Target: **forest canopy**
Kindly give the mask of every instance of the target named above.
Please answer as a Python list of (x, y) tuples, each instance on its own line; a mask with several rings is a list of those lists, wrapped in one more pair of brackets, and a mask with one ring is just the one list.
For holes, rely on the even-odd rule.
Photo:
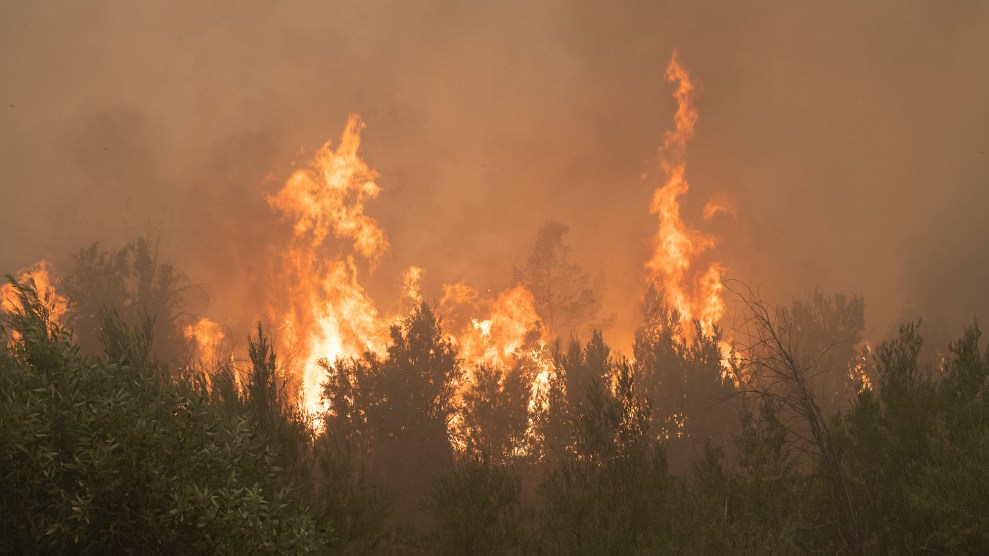
[[(772, 307), (749, 290), (739, 289), (746, 317), (725, 357), (723, 331), (685, 341), (673, 311), (649, 295), (631, 360), (609, 348), (598, 331), (541, 347), (554, 371), (543, 390), (533, 391), (544, 353), (522, 344), (502, 364), (464, 360), (433, 305), (421, 301), (390, 328), (386, 352), (323, 361), (322, 412), (309, 412), (262, 324), (249, 336), (247, 361), (197, 359), (195, 338), (183, 338), (185, 304), (179, 274), (170, 264), (141, 254), (148, 244), (137, 242), (113, 253), (83, 249), (65, 289), (75, 297), (67, 300), (29, 274), (5, 285), (0, 346), (0, 493), (0, 552), (180, 552), (525, 554), (846, 552), (909, 551), (971, 552), (989, 540), (983, 505), (989, 494), (983, 462), (989, 457), (989, 355), (976, 322), (927, 362), (920, 323), (905, 323), (897, 335), (871, 348), (861, 348), (862, 299), (818, 291), (788, 307)], [(107, 283), (135, 285), (113, 289), (116, 300), (104, 301)]]

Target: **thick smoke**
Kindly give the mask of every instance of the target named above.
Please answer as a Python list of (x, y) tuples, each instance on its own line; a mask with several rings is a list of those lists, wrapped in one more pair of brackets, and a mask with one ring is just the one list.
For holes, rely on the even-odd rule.
[[(0, 8), (0, 221), (0, 269), (10, 272), (46, 257), (56, 273), (69, 269), (67, 254), (94, 240), (113, 247), (149, 231), (162, 235), (165, 253), (213, 296), (209, 311), (221, 320), (250, 325), (271, 252), (291, 232), (265, 202), (300, 162), (329, 138), (336, 141), (352, 111), (366, 120), (362, 157), (380, 173), (381, 195), (366, 207), (386, 231), (392, 247), (373, 273), (369, 290), (379, 299), (395, 299), (403, 268), (424, 266), (423, 295), (435, 303), (443, 283), (466, 280), (482, 289), (503, 289), (527, 252), (539, 223), (551, 218), (568, 225), (574, 260), (608, 277), (604, 303), (612, 341), (626, 352), (638, 311), (655, 219), (648, 213), (652, 189), (639, 178), (653, 164), (675, 108), (663, 71), (674, 47), (701, 86), (696, 101), (700, 117), (687, 157), (692, 181), (683, 216), (720, 239), (715, 255), (733, 276), (782, 301), (819, 287), (863, 293), (871, 337), (884, 335), (897, 318), (923, 315), (956, 330), (975, 313), (989, 316), (989, 265), (981, 241), (989, 235), (989, 106), (983, 101), (989, 85), (989, 4), (760, 2), (731, 7), (722, 2), (397, 2), (271, 3), (78, 2), (4, 3)], [(738, 216), (701, 220), (702, 204), (719, 192), (733, 200)]]

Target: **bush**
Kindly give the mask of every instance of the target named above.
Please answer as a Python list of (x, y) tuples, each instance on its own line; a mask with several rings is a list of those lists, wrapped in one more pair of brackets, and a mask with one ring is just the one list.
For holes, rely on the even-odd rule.
[(77, 552), (100, 553), (312, 553), (325, 541), (306, 511), (292, 504), (288, 489), (261, 486), (277, 484), (281, 469), (273, 463), (273, 454), (255, 433), (247, 416), (222, 419), (191, 384), (173, 381), (148, 357), (149, 331), (128, 328), (112, 315), (104, 315), (104, 357), (82, 356), (68, 333), (50, 319), (50, 310), (31, 282), (21, 284), (11, 281), (17, 293), (18, 305), (4, 314), (0, 338), (0, 413), (0, 488), (5, 502), (0, 506), (0, 553)]

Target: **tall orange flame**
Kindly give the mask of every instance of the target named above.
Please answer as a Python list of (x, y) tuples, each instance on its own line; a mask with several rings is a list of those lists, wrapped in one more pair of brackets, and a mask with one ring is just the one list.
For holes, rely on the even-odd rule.
[[(688, 73), (680, 64), (675, 50), (666, 71), (667, 80), (678, 85), (674, 93), (678, 109), (674, 115), (675, 128), (665, 133), (661, 149), (661, 167), (666, 181), (655, 190), (650, 211), (658, 217), (658, 230), (653, 240), (654, 248), (652, 257), (646, 264), (649, 280), (656, 285), (666, 305), (679, 313), (685, 339), (692, 340), (695, 320), (700, 323), (702, 333), (710, 335), (724, 313), (725, 305), (721, 296), (723, 267), (715, 261), (704, 266), (698, 264), (702, 254), (717, 244), (715, 238), (690, 227), (681, 219), (679, 198), (687, 192), (689, 187), (685, 174), (685, 155), (687, 142), (693, 135), (698, 113), (693, 104), (695, 89)], [(716, 204), (711, 204), (705, 211), (709, 216), (730, 210), (725, 199)]]
[(374, 262), (387, 250), (388, 245), (384, 233), (372, 218), (364, 214), (365, 200), (376, 198), (381, 188), (374, 181), (379, 175), (358, 156), (362, 123), (358, 116), (350, 115), (337, 150), (332, 150), (328, 141), (316, 153), (309, 167), (294, 172), (280, 192), (268, 200), (271, 206), (297, 219), (294, 229), (297, 238), (306, 237), (313, 248), (319, 247), (331, 232), (337, 238), (353, 240), (354, 250)]
[[(375, 220), (364, 213), (365, 201), (376, 197), (380, 190), (375, 181), (377, 174), (359, 156), (361, 120), (353, 114), (349, 119), (338, 147), (334, 151), (328, 142), (319, 149), (308, 166), (293, 173), (279, 193), (268, 198), (269, 204), (289, 217), (295, 218), (294, 239), (280, 257), (286, 300), (272, 310), (282, 326), (278, 340), (280, 352), (296, 356), (301, 362), (302, 375), (301, 388), (307, 408), (314, 413), (320, 410), (321, 384), (326, 374), (319, 361), (359, 355), (367, 350), (382, 352), (386, 347), (388, 322), (382, 319), (358, 278), (358, 256), (373, 265), (387, 249), (388, 244), (384, 233)], [(327, 237), (344, 241), (337, 255), (327, 255)]]
[[(358, 263), (362, 261), (372, 268), (389, 247), (384, 231), (364, 211), (366, 201), (375, 198), (381, 190), (374, 180), (379, 176), (359, 156), (361, 122), (355, 114), (349, 120), (340, 143), (334, 150), (329, 143), (322, 146), (308, 165), (292, 174), (278, 193), (268, 197), (269, 205), (294, 221), (292, 240), (279, 256), (278, 274), (284, 278), (283, 294), (269, 310), (280, 325), (278, 343), (280, 353), (288, 355), (301, 370), (301, 389), (307, 409), (314, 414), (326, 409), (321, 403), (321, 384), (327, 372), (320, 362), (358, 356), (367, 351), (383, 354), (387, 349), (388, 329), (399, 317), (382, 317), (360, 281)], [(544, 411), (552, 366), (546, 353), (544, 336), (531, 292), (518, 285), (481, 304), (476, 291), (465, 284), (444, 285), (440, 313), (456, 307), (469, 314), (468, 324), (455, 338), (466, 370), (455, 386), (461, 394), (474, 386), (472, 368), (483, 363), (509, 370), (519, 356), (533, 360), (540, 371), (533, 379), (532, 396), (544, 401), (530, 403), (530, 412)], [(402, 299), (417, 304), (423, 300), (420, 289), (425, 270), (413, 265), (402, 278)], [(330, 240), (335, 240), (336, 254), (328, 255)], [(456, 416), (450, 426), (456, 427)]]

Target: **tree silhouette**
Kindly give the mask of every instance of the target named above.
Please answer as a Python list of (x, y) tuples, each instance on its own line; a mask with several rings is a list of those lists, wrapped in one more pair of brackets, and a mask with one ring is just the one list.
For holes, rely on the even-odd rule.
[(543, 505), (540, 515), (540, 530), (543, 552), (553, 554), (620, 554), (647, 553), (659, 550), (671, 539), (670, 508), (675, 495), (674, 481), (668, 473), (664, 449), (649, 432), (650, 425), (649, 404), (638, 393), (632, 366), (623, 360), (617, 364), (614, 392), (597, 380), (593, 381), (574, 424), (574, 449), (547, 473), (540, 487)]
[(451, 464), (453, 455), (447, 432), (447, 426), (453, 410), (453, 380), (459, 373), (457, 354), (451, 342), (443, 336), (439, 321), (430, 307), (423, 302), (407, 319), (391, 328), (386, 357), (382, 359), (370, 352), (359, 359), (340, 361), (329, 367), (330, 377), (324, 390), (329, 406), (326, 423), (328, 433), (349, 435), (372, 471), (381, 475), (395, 490), (399, 521), (421, 522), (421, 514), (414, 509), (422, 497), (432, 475)]
[(643, 302), (644, 323), (636, 332), (634, 348), (635, 362), (641, 389), (653, 403), (653, 424), (659, 434), (671, 440), (671, 455), (676, 463), (686, 463), (682, 459), (699, 456), (706, 439), (723, 436), (735, 428), (737, 408), (730, 402), (736, 393), (732, 368), (726, 368), (721, 349), (722, 338), (720, 329), (716, 326), (712, 335), (702, 334), (698, 323), (694, 323), (696, 333), (692, 342), (685, 339), (678, 314), (663, 304), (656, 290), (650, 287)]
[(163, 361), (184, 362), (188, 354), (188, 345), (182, 334), (182, 326), (190, 315), (186, 313), (190, 288), (187, 278), (172, 263), (161, 261), (158, 241), (149, 236), (139, 238), (117, 250), (103, 250), (97, 242), (73, 255), (75, 269), (66, 277), (64, 288), (70, 304), (70, 323), (81, 346), (86, 350), (93, 352), (98, 351), (102, 313), (107, 310), (115, 311), (123, 322), (132, 327), (140, 327), (145, 320), (150, 320), (154, 340), (151, 355)]
[(570, 249), (564, 241), (564, 236), (568, 230), (566, 226), (554, 221), (547, 221), (540, 225), (533, 247), (525, 263), (513, 269), (514, 283), (524, 285), (533, 295), (536, 309), (541, 318), (549, 337), (577, 335), (581, 332), (582, 327), (593, 324), (601, 308), (602, 277), (594, 282), (582, 266), (570, 260)]

